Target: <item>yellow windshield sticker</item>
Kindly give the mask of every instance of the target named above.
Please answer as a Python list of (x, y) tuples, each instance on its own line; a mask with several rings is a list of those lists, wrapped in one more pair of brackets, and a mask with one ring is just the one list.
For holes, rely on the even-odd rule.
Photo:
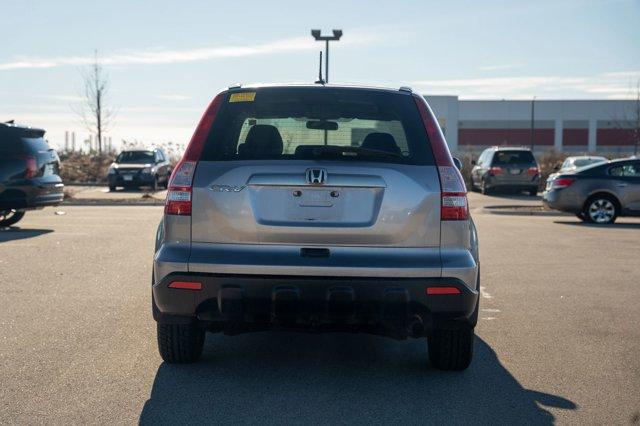
[(230, 103), (235, 102), (253, 102), (255, 98), (256, 92), (242, 92), (240, 93), (234, 93), (230, 95), (229, 101)]

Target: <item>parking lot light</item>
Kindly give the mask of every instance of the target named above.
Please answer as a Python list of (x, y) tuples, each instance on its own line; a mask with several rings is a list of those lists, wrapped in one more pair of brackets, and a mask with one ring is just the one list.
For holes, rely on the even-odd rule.
[(321, 36), (321, 30), (311, 30), (311, 34), (316, 41), (325, 41), (325, 77), (324, 79), (325, 83), (329, 83), (329, 41), (339, 41), (343, 33), (342, 30), (338, 30), (334, 29), (331, 36)]

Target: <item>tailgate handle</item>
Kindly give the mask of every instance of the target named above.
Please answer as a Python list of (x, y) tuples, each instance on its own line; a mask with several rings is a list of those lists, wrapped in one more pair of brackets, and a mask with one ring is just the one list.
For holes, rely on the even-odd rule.
[(330, 250), (325, 248), (302, 248), (301, 247), (300, 252), (301, 257), (325, 258), (331, 257), (330, 256)]

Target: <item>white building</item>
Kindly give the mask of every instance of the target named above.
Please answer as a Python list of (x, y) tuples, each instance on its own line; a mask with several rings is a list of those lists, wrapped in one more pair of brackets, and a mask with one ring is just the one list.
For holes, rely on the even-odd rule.
[(426, 96), (442, 127), (451, 151), (473, 148), (478, 149), (495, 145), (530, 146), (533, 133), (533, 145), (536, 150), (553, 149), (557, 151), (590, 152), (633, 152), (633, 139), (630, 129), (636, 128), (636, 101), (616, 100), (536, 100), (534, 106), (533, 132), (531, 130), (532, 102), (528, 100), (459, 100), (457, 96)]

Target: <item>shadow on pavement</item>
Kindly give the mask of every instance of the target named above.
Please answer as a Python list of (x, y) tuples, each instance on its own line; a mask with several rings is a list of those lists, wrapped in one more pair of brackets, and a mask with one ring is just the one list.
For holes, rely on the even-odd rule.
[(495, 189), (489, 194), (483, 196), (487, 197), (491, 197), (495, 198), (516, 200), (523, 201), (538, 201), (542, 202), (542, 198), (540, 195), (532, 196), (518, 191), (502, 189)]
[(5, 242), (36, 237), (45, 234), (53, 232), (53, 230), (49, 229), (24, 229), (17, 227), (0, 227), (0, 243)]
[(640, 230), (640, 223), (619, 223), (609, 224), (605, 225), (601, 224), (588, 223), (576, 220), (577, 221), (553, 221), (557, 224), (568, 225), (583, 227), (587, 228), (602, 229), (636, 229)]
[[(142, 186), (140, 187), (120, 187), (115, 190), (116, 191), (110, 191), (107, 187), (104, 191), (104, 192), (109, 193), (137, 193), (152, 192), (150, 187)], [(162, 190), (161, 188), (159, 191)]]
[(280, 332), (268, 332), (230, 337), (209, 334), (201, 363), (192, 365), (173, 365), (162, 363), (158, 369), (150, 396), (140, 416), (140, 424), (194, 424), (232, 422), (237, 423), (408, 423), (413, 424), (436, 423), (522, 423), (551, 424), (555, 418), (542, 407), (576, 409), (576, 404), (564, 398), (523, 388), (499, 362), (494, 351), (481, 338), (476, 338), (475, 357), (471, 366), (465, 372), (444, 372), (432, 369), (427, 363), (425, 339), (398, 341), (375, 336), (338, 334), (310, 335)]

